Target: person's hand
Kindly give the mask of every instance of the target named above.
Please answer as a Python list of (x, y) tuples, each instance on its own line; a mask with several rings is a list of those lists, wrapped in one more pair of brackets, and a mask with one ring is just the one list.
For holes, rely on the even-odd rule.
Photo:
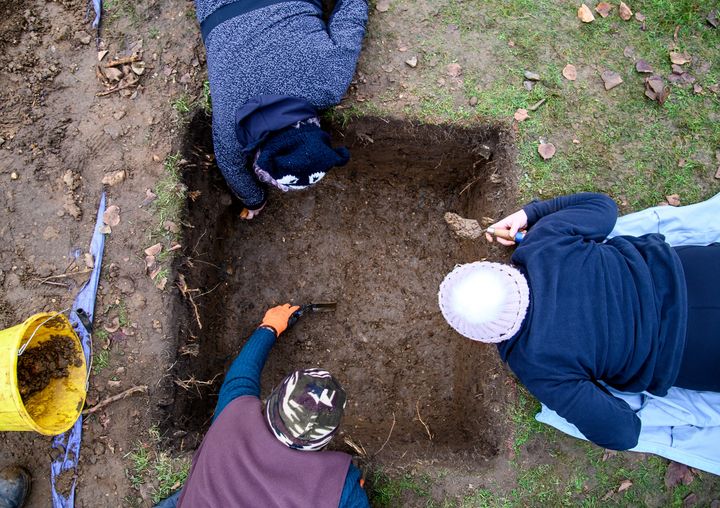
[(261, 207), (257, 209), (253, 209), (243, 208), (240, 214), (240, 218), (244, 220), (250, 220), (257, 216), (264, 208), (268, 201), (265, 201)]
[(284, 304), (272, 308), (267, 311), (260, 326), (268, 327), (275, 331), (276, 337), (278, 337), (287, 329), (289, 320), (293, 313), (298, 310), (301, 306), (292, 306), (289, 304)]
[[(506, 217), (500, 221), (492, 225), (497, 230), (506, 230), (512, 239), (518, 231), (527, 227), (527, 216), (524, 210), (521, 209), (516, 212)], [(509, 240), (502, 238), (495, 238), (487, 232), (485, 236), (488, 241), (491, 242), (495, 239), (500, 243), (507, 246), (515, 245), (514, 241)]]

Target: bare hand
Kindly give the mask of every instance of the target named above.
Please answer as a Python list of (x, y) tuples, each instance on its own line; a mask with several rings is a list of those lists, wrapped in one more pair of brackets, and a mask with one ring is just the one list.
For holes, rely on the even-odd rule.
[[(506, 217), (500, 221), (492, 225), (496, 230), (507, 230), (510, 237), (514, 237), (518, 231), (527, 227), (527, 216), (524, 210), (521, 209), (516, 212)], [(495, 239), (501, 244), (508, 246), (516, 245), (514, 241), (508, 240), (501, 238), (495, 238), (486, 232), (485, 236), (488, 241), (491, 242)]]
[(265, 202), (259, 209), (252, 210), (244, 207), (240, 214), (240, 218), (244, 220), (250, 220), (257, 216), (264, 208), (266, 204)]

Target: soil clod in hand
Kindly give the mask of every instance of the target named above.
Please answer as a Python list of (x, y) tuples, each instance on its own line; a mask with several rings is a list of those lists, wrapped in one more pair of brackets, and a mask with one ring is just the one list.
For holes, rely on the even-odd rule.
[(50, 383), (51, 379), (57, 379), (67, 377), (71, 366), (78, 367), (82, 365), (80, 354), (71, 338), (63, 335), (52, 335), (50, 339), (33, 348), (27, 349), (18, 359), (17, 377), (20, 394), (24, 402), (37, 392), (41, 391)]

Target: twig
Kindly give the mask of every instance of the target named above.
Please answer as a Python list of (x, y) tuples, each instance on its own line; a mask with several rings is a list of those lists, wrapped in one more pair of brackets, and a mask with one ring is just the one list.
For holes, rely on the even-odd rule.
[(194, 292), (199, 292), (199, 289), (192, 289), (188, 288), (184, 275), (180, 273), (179, 277), (179, 281), (175, 283), (183, 295), (191, 304), (193, 308), (195, 317), (199, 327), (199, 329), (202, 329), (202, 323), (200, 317), (198, 308), (194, 301), (192, 294)]
[(82, 411), (82, 415), (86, 416), (91, 414), (99, 410), (112, 403), (123, 399), (133, 394), (142, 392), (143, 393), (147, 393), (148, 387), (145, 385), (139, 385), (128, 389), (118, 394), (109, 397), (98, 403), (92, 407)]
[(460, 191), (459, 195), (461, 195), (473, 185), (482, 179), (485, 176), (481, 176), (473, 180), (469, 183)]
[(381, 452), (388, 442), (391, 436), (396, 423), (395, 413), (393, 411), (393, 421), (389, 432), (387, 437), (385, 441), (378, 451), (376, 452), (375, 452), (374, 456), (376, 456)]
[(111, 60), (104, 65), (105, 68), (108, 68), (140, 61), (141, 59), (139, 54), (136, 53), (132, 55), (127, 57), (122, 57), (115, 60)]
[(88, 268), (88, 269), (78, 271), (49, 276), (44, 278), (33, 278), (32, 281), (40, 281), (41, 284), (45, 282), (53, 279), (57, 279), (71, 277), (76, 275), (80, 275), (89, 273), (93, 270)]
[(103, 92), (99, 92), (95, 95), (99, 97), (102, 96), (106, 96), (119, 91), (125, 89), (135, 86), (137, 86), (138, 82), (133, 82), (135, 83), (127, 83), (121, 86), (118, 86), (112, 89)]
[(433, 437), (433, 436), (428, 426), (423, 420), (420, 415), (419, 408), (419, 399), (416, 404), (416, 409), (418, 417), (419, 420), (424, 427), (428, 435), (430, 441), (432, 441)]
[(222, 282), (219, 282), (211, 289), (205, 292), (198, 294), (196, 298), (206, 295), (214, 291), (221, 283)]
[(69, 288), (69, 286), (63, 283), (58, 282), (46, 281), (42, 281), (39, 283), (40, 285), (44, 284), (62, 287), (67, 288), (65, 289)]
[(364, 458), (367, 457), (367, 453), (363, 446), (360, 444), (355, 443), (349, 436), (345, 436), (344, 438), (344, 442), (349, 446), (360, 456)]
[(539, 107), (545, 103), (547, 99), (545, 98), (541, 99), (541, 100), (529, 107), (528, 106), (528, 111), (536, 111)]
[(198, 387), (201, 386), (210, 386), (215, 383), (216, 378), (222, 373), (217, 373), (212, 379), (205, 381), (200, 381), (196, 379), (192, 375), (190, 379), (185, 380), (175, 379), (175, 384), (188, 391), (189, 391), (191, 386), (195, 387), (199, 395), (201, 395), (200, 391)]

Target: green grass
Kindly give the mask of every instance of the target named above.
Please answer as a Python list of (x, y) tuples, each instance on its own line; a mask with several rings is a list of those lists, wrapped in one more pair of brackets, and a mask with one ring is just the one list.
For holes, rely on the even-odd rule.
[(368, 495), (372, 505), (378, 507), (391, 507), (402, 506), (402, 501), (406, 495), (411, 494), (418, 498), (429, 500), (431, 482), (427, 475), (416, 476), (409, 474), (403, 474), (396, 478), (390, 476), (380, 469), (372, 471), (368, 485)]
[(175, 99), (171, 102), (171, 106), (178, 114), (183, 115), (187, 114), (191, 111), (192, 103), (191, 99), (187, 95), (182, 95)]
[(211, 115), (212, 111), (212, 102), (210, 92), (210, 85), (208, 80), (204, 80), (202, 88), (202, 94), (200, 100), (200, 106), (207, 115)]
[(179, 235), (168, 231), (164, 228), (165, 221), (171, 221), (179, 225), (185, 204), (187, 188), (182, 181), (182, 177), (179, 163), (182, 158), (180, 153), (176, 154), (167, 156), (164, 162), (164, 174), (157, 183), (155, 189), (155, 193), (157, 197), (153, 203), (153, 210), (155, 214), (157, 226), (152, 231), (152, 237), (157, 238), (163, 238), (167, 240), (176, 240)]
[(93, 369), (93, 373), (96, 375), (109, 366), (109, 351), (103, 350), (94, 355), (92, 363)]
[[(126, 473), (131, 485), (136, 489), (147, 483), (152, 483), (151, 494), (153, 503), (157, 503), (167, 497), (180, 488), (187, 478), (191, 464), (189, 458), (174, 458), (164, 452), (151, 450), (149, 446), (139, 442), (133, 451), (124, 456), (130, 462)], [(160, 438), (156, 427), (152, 427), (149, 432), (152, 440)]]
[(518, 394), (517, 403), (510, 408), (510, 418), (514, 425), (514, 438), (513, 447), (516, 454), (520, 451), (520, 448), (526, 444), (532, 437), (538, 434), (546, 433), (550, 434), (550, 430), (548, 426), (536, 421), (535, 416), (540, 411), (540, 403), (532, 397), (522, 385), (517, 386)]

